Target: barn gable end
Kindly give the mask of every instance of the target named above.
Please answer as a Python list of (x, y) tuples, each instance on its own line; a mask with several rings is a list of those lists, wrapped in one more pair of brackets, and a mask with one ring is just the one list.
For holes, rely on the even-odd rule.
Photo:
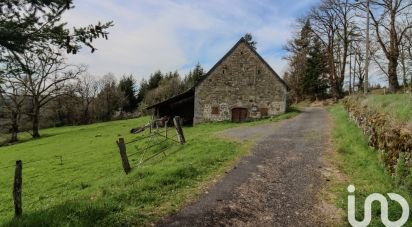
[(251, 118), (257, 118), (284, 113), (286, 110), (286, 103), (287, 87), (285, 83), (263, 59), (259, 54), (248, 45), (246, 41), (242, 38), (207, 74), (204, 79), (195, 88), (194, 113), (194, 123), (198, 123), (210, 121), (223, 121), (227, 120), (240, 121)]

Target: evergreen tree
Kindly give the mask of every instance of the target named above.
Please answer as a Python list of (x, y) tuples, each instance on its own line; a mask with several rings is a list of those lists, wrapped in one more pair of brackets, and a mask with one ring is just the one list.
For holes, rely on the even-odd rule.
[(326, 77), (325, 79), (326, 71), (326, 65), (324, 51), (320, 42), (318, 38), (315, 37), (312, 42), (310, 48), (309, 54), (304, 75), (303, 83), (304, 93), (308, 98), (312, 99), (316, 99), (325, 97), (327, 86), (328, 88)]
[(146, 95), (149, 91), (154, 89), (158, 87), (165, 76), (164, 76), (160, 70), (159, 70), (154, 73), (150, 75), (149, 80), (147, 81), (144, 79), (141, 81), (139, 87), (137, 96), (137, 100), (136, 100), (139, 105), (141, 105)]
[(195, 85), (201, 81), (204, 75), (205, 75), (204, 70), (200, 64), (199, 62), (195, 67), (192, 74), (194, 83), (195, 83)]
[(119, 83), (119, 87), (123, 94), (125, 99), (124, 100), (122, 107), (123, 110), (127, 112), (133, 112), (137, 107), (137, 102), (138, 100), (136, 96), (136, 91), (135, 80), (134, 80), (132, 75), (131, 75), (127, 77), (125, 76), (121, 79)]
[(178, 72), (176, 71), (172, 72), (169, 72), (164, 75), (162, 79), (163, 80), (168, 80), (176, 78), (179, 78), (180, 76)]
[(140, 103), (144, 100), (145, 93), (146, 94), (149, 89), (149, 85), (147, 81), (144, 79), (142, 79), (141, 83), (140, 81), (137, 97), (137, 103), (141, 104)]
[(291, 89), (291, 96), (293, 96), (295, 102), (298, 102), (304, 99), (305, 92), (304, 83), (304, 79), (307, 67), (308, 60), (308, 56), (310, 49), (311, 42), (312, 36), (312, 31), (309, 19), (303, 25), (301, 30), (298, 34), (298, 37), (288, 42), (288, 45), (284, 48), (292, 54), (287, 58), (289, 61), (290, 70), (285, 78), (286, 83), (288, 84)]
[(159, 69), (158, 71), (157, 71), (153, 74), (150, 76), (148, 83), (148, 89), (150, 90), (158, 87), (160, 82), (163, 78), (163, 75)]
[(198, 84), (203, 78), (205, 74), (204, 71), (203, 67), (199, 64), (201, 63), (197, 63), (197, 64), (194, 69), (190, 71), (188, 75), (186, 75), (184, 82), (187, 88), (190, 88)]
[(311, 41), (313, 36), (312, 28), (309, 20), (307, 20), (304, 25), (300, 33), (300, 38), (296, 39), (295, 40), (296, 50), (299, 51), (303, 51), (307, 52), (310, 45), (311, 45)]

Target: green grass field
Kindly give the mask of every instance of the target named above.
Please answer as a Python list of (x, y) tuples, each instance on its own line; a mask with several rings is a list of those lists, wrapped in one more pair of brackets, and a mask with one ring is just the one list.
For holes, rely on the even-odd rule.
[[(162, 143), (161, 147), (170, 145), (165, 157), (160, 156), (142, 165), (138, 165), (140, 158), (137, 154), (130, 157), (132, 172), (126, 176), (122, 169), (116, 141), (118, 137), (124, 137), (126, 142), (138, 137), (129, 133), (130, 128), (145, 124), (149, 118), (143, 118), (88, 125), (47, 129), (41, 131), (43, 138), (24, 142), (15, 145), (0, 147), (0, 224), (6, 226), (95, 226), (146, 225), (157, 220), (167, 214), (175, 212), (188, 200), (195, 198), (208, 181), (212, 179), (234, 164), (237, 158), (247, 153), (251, 143), (240, 143), (217, 137), (214, 133), (227, 128), (265, 123), (291, 117), (297, 114), (296, 111), (265, 120), (240, 124), (226, 123), (211, 123), (190, 127), (185, 127), (184, 131), (187, 141), (186, 145), (179, 145), (171, 141)], [(13, 210), (12, 189), (15, 160), (23, 159), (23, 217), (13, 220)], [(128, 155), (136, 153), (135, 145), (145, 147), (142, 143), (127, 145)]]
[[(336, 161), (340, 170), (347, 176), (346, 182), (335, 183), (330, 190), (339, 196), (336, 202), (339, 207), (344, 209), (347, 215), (347, 188), (350, 183), (356, 186), (356, 216), (358, 220), (363, 220), (363, 204), (367, 196), (375, 192), (385, 194), (391, 192), (397, 193), (405, 197), (410, 205), (412, 205), (412, 197), (404, 189), (396, 188), (392, 178), (386, 171), (380, 159), (380, 152), (368, 147), (367, 138), (363, 135), (361, 131), (354, 123), (349, 121), (347, 113), (342, 105), (335, 105), (329, 109), (335, 124), (332, 135), (333, 137), (334, 150), (338, 153)], [(401, 214), (401, 208), (397, 203), (393, 201), (389, 203), (389, 216), (390, 220), (397, 220)], [(370, 226), (383, 226), (380, 219), (380, 210), (379, 203), (374, 203), (373, 210), (373, 219)], [(410, 221), (404, 226), (412, 226), (412, 221)]]
[[(6, 144), (8, 143), (10, 139), (10, 135), (8, 134), (0, 133), (0, 147), (4, 145), (8, 145)], [(19, 142), (24, 142), (30, 140), (32, 138), (31, 134), (30, 134), (27, 132), (23, 132), (19, 134)]]
[(412, 123), (412, 94), (390, 94), (388, 95), (369, 95), (366, 99), (362, 101), (362, 104), (366, 104), (369, 108), (387, 113), (393, 118), (401, 122), (408, 123)]

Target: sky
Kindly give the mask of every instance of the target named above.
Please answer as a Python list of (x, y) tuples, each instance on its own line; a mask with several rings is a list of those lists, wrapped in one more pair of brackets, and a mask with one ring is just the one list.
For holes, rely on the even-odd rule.
[(82, 26), (109, 21), (114, 21), (114, 27), (109, 29), (110, 34), (108, 40), (96, 40), (94, 44), (98, 50), (92, 54), (88, 48), (81, 49), (81, 53), (67, 57), (70, 63), (88, 65), (89, 72), (93, 75), (101, 76), (110, 72), (119, 77), (132, 74), (138, 82), (157, 70), (164, 72), (177, 70), (183, 76), (199, 62), (207, 72), (246, 32), (251, 32), (257, 44), (257, 50), (278, 74), (282, 75), (287, 68), (287, 62), (281, 58), (287, 55), (282, 48), (296, 31), (296, 20), (307, 13), (310, 8), (318, 3), (318, 0), (207, 0), (203, 1), (197, 0), (189, 1), (173, 0), (74, 0), (75, 8), (63, 15), (69, 26)]

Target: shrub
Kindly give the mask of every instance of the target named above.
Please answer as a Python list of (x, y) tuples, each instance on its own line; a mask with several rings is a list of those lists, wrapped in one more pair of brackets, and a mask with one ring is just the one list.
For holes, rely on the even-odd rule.
[(397, 163), (394, 177), (395, 179), (395, 184), (398, 188), (399, 187), (402, 185), (403, 185), (403, 181), (404, 179), (407, 174), (407, 169), (405, 165), (405, 157), (404, 153), (400, 153), (399, 156)]

